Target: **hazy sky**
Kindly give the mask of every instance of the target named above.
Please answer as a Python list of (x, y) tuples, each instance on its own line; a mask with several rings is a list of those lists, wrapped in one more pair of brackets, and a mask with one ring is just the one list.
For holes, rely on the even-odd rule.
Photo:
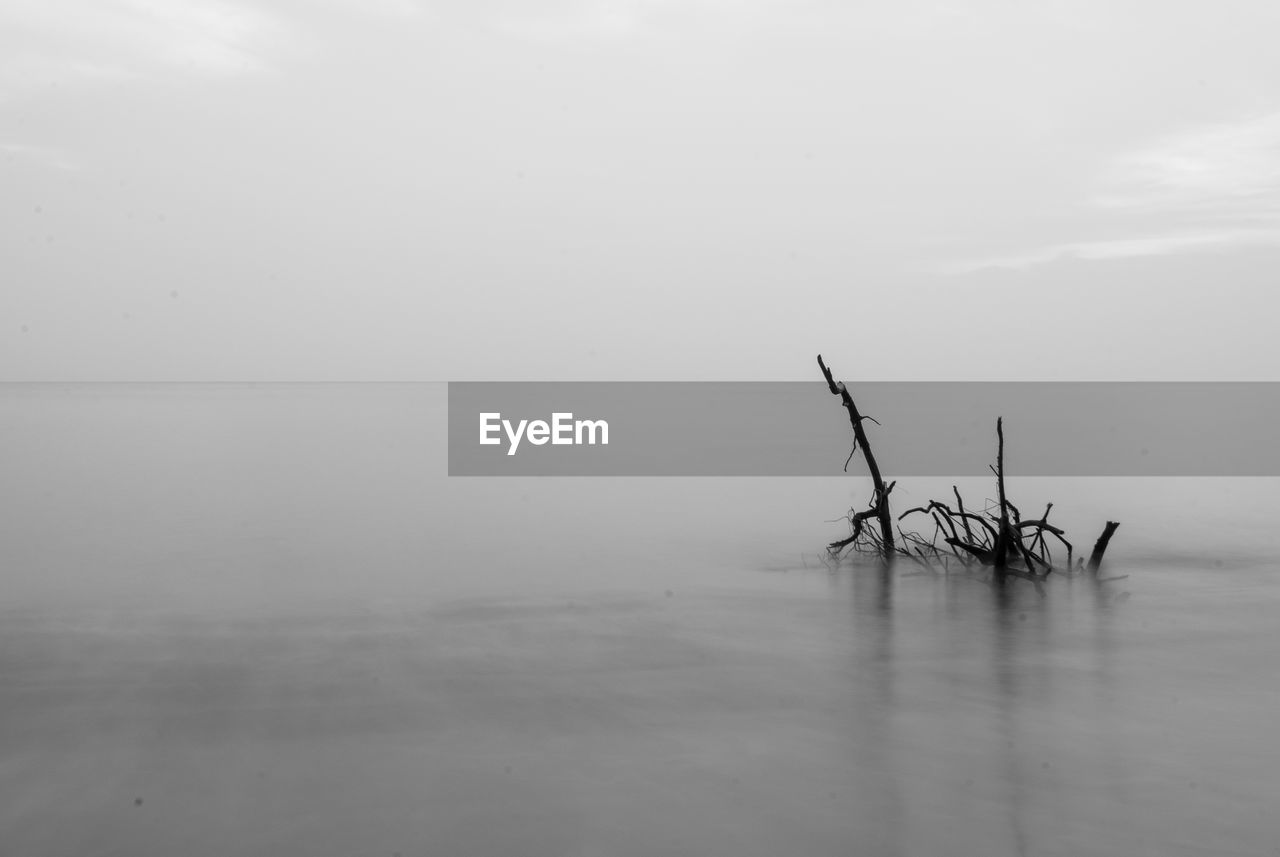
[(1273, 290), (1280, 264), (1280, 5), (1269, 2), (771, 2), (767, 0), (469, 0), (324, 0), (254, 3), (213, 0), (0, 0), (0, 377), (10, 380), (330, 380), (811, 378), (817, 349), (846, 377), (963, 379), (1280, 378)]

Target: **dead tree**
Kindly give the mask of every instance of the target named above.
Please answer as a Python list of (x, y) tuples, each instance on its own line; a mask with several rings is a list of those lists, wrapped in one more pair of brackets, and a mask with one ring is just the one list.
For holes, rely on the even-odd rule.
[[(844, 468), (860, 448), (873, 482), (873, 497), (865, 510), (849, 512), (850, 536), (830, 543), (827, 550), (837, 558), (846, 548), (884, 558), (907, 557), (927, 568), (949, 569), (951, 565), (991, 567), (997, 577), (1006, 575), (1031, 581), (1037, 587), (1055, 570), (1071, 573), (1085, 569), (1084, 560), (1075, 559), (1073, 546), (1062, 529), (1048, 522), (1053, 503), (1048, 503), (1040, 519), (1025, 519), (1008, 495), (1005, 482), (1004, 434), (1002, 416), (996, 422), (997, 444), (996, 464), (990, 468), (996, 478), (997, 498), (980, 511), (967, 509), (957, 487), (953, 486), (956, 508), (936, 499), (901, 514), (898, 523), (910, 516), (924, 514), (934, 523), (931, 536), (893, 526), (888, 499), (897, 482), (884, 483), (862, 423), (871, 418), (861, 414), (845, 384), (836, 381), (820, 355), (816, 358), (832, 395), (838, 395), (850, 418), (855, 440)], [(1095, 574), (1118, 522), (1108, 522), (1090, 557), (1087, 569)], [(1061, 564), (1050, 547), (1051, 539), (1065, 548), (1065, 565)], [(879, 526), (867, 525), (874, 518)]]
[[(953, 556), (965, 565), (975, 563), (991, 567), (997, 572), (1036, 581), (1043, 580), (1056, 568), (1048, 542), (1049, 537), (1058, 540), (1066, 550), (1066, 571), (1072, 568), (1073, 548), (1061, 529), (1049, 523), (1048, 516), (1054, 505), (1048, 504), (1040, 520), (1024, 520), (1018, 507), (1009, 499), (1005, 483), (1003, 420), (997, 419), (997, 461), (991, 469), (996, 477), (997, 497), (994, 509), (989, 507), (980, 514), (967, 511), (958, 489), (952, 486), (957, 505), (954, 510), (945, 503), (936, 500), (903, 513), (900, 520), (912, 514), (929, 514), (935, 522), (934, 543), (940, 538), (951, 550)], [(943, 552), (935, 547), (937, 555)]]
[(873, 499), (867, 511), (849, 515), (854, 531), (849, 539), (830, 545), (835, 553), (849, 544), (855, 543), (862, 534), (864, 522), (871, 517), (877, 517), (879, 525), (879, 545), (882, 556), (889, 558), (895, 554), (895, 542), (888, 497), (895, 483), (885, 485), (862, 424), (864, 420), (872, 418), (861, 415), (845, 384), (834, 380), (831, 370), (826, 366), (820, 354), (817, 360), (831, 393), (840, 397), (843, 405), (848, 412), (854, 435), (854, 443), (849, 459), (860, 447), (873, 482)]
[[(1076, 568), (1073, 547), (1062, 529), (1050, 523), (1049, 516), (1054, 504), (1048, 503), (1040, 519), (1024, 519), (1017, 505), (1009, 498), (1004, 481), (1003, 426), (1000, 420), (997, 425), (998, 446), (997, 463), (992, 469), (997, 478), (997, 499), (980, 513), (968, 510), (957, 488), (953, 486), (956, 508), (938, 500), (931, 500), (927, 505), (906, 510), (899, 518), (899, 522), (913, 515), (927, 515), (935, 526), (931, 537), (900, 529), (898, 554), (908, 556), (926, 566), (949, 568), (952, 561), (968, 568), (975, 565), (991, 567), (995, 574), (1016, 577), (1038, 584), (1054, 571), (1073, 572), (1085, 569), (1084, 561)], [(1118, 523), (1110, 522), (1094, 551), (1094, 558), (1098, 561)], [(1065, 564), (1056, 559), (1050, 547), (1051, 539), (1065, 549)], [(856, 541), (858, 534), (855, 530), (855, 536), (832, 545), (842, 547)], [(1096, 563), (1092, 558), (1089, 568), (1096, 572)]]
[(1004, 439), (1002, 421), (1002, 417), (997, 417), (997, 434), (998, 440), (997, 463), (994, 469), (997, 480), (999, 508), (998, 530), (994, 550), (994, 566), (999, 569), (1003, 569), (1007, 567), (1008, 554), (1011, 547), (1010, 528), (1008, 513), (1008, 503), (1005, 490), (1004, 475)]
[(1118, 522), (1107, 521), (1104, 530), (1096, 542), (1087, 564), (1087, 570), (1095, 575), (1098, 571), (1104, 554), (1115, 531), (1120, 526)]

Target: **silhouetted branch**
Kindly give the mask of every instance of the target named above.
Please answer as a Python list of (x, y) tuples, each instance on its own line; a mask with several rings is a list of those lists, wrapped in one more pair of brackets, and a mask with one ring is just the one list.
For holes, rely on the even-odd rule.
[(1010, 530), (1008, 514), (1008, 506), (1005, 488), (1003, 467), (1004, 455), (1004, 440), (1002, 424), (1002, 417), (998, 417), (997, 423), (998, 446), (995, 473), (997, 480), (999, 507), (999, 521), (993, 558), (995, 567), (1000, 570), (1006, 567), (1010, 545)]
[(1108, 521), (1105, 526), (1104, 530), (1096, 542), (1090, 556), (1087, 566), (1087, 570), (1096, 574), (1099, 569), (1103, 556), (1109, 544), (1110, 539), (1120, 524), (1117, 522)]
[[(871, 474), (875, 492), (867, 509), (847, 514), (852, 534), (828, 546), (833, 557), (850, 546), (856, 551), (888, 558), (901, 555), (928, 567), (930, 562), (948, 568), (952, 560), (971, 567), (975, 562), (993, 567), (997, 576), (1008, 575), (1033, 582), (1041, 592), (1040, 583), (1056, 570), (1075, 571), (1074, 550), (1063, 529), (1048, 521), (1054, 504), (1048, 503), (1040, 519), (1024, 519), (1018, 506), (1008, 496), (1005, 478), (1003, 418), (997, 417), (997, 462), (989, 468), (996, 478), (998, 498), (979, 513), (968, 511), (957, 487), (953, 485), (955, 508), (937, 499), (907, 510), (897, 517), (899, 523), (913, 515), (925, 514), (935, 527), (929, 537), (897, 527), (896, 542), (889, 512), (889, 495), (897, 483), (884, 483), (862, 427), (865, 416), (860, 414), (845, 384), (836, 381), (820, 355), (817, 360), (832, 393), (839, 396), (849, 416), (855, 439), (849, 460), (861, 448)], [(1117, 524), (1109, 521), (1090, 558), (1088, 569), (1095, 574)], [(1050, 538), (1066, 548), (1066, 566), (1056, 566), (1050, 549)], [(879, 527), (866, 526), (871, 519), (877, 519)]]
[[(873, 482), (874, 494), (873, 508), (867, 511), (873, 512), (879, 523), (881, 548), (883, 555), (888, 558), (894, 554), (894, 535), (889, 509), (888, 496), (890, 488), (886, 489), (877, 463), (862, 425), (864, 418), (859, 412), (855, 403), (845, 384), (836, 381), (819, 354), (817, 361), (832, 394), (840, 397), (843, 405), (848, 412), (855, 439), (850, 458), (855, 450), (861, 449)], [(860, 519), (865, 520), (869, 515)]]

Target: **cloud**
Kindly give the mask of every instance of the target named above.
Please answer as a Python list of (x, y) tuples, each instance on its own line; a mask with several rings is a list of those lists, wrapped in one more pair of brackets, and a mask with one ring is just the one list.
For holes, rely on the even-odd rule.
[(424, 5), (425, 0), (361, 0), (327, 0), (329, 5), (368, 15), (385, 16), (396, 18), (414, 18), (422, 16), (425, 12)]
[(1280, 112), (1192, 129), (1165, 137), (1115, 157), (1100, 172), (1092, 191), (1081, 203), (1083, 218), (1078, 228), (1099, 236), (928, 266), (934, 272), (963, 273), (986, 268), (1020, 269), (1064, 259), (1098, 260), (1227, 250), (1243, 247), (1280, 245)]
[(56, 4), (41, 0), (6, 0), (0, 11), (0, 98), (16, 98), (53, 83), (64, 85), (96, 84), (174, 73), (219, 77), (267, 69), (269, 52), (280, 45), (284, 34), (281, 22), (263, 12), (224, 0), (65, 0)]
[(2, 142), (0, 146), (0, 158), (6, 159), (19, 159), (35, 163), (48, 168), (64, 171), (76, 171), (82, 168), (79, 161), (58, 149), (51, 147), (34, 145), (16, 142)]
[(1052, 262), (1072, 260), (1090, 261), (1170, 255), (1179, 253), (1220, 251), (1253, 246), (1280, 246), (1280, 222), (1272, 226), (1190, 230), (1133, 237), (1064, 243), (1039, 247), (1024, 251), (920, 266), (922, 270), (933, 273), (964, 274), (986, 269), (1018, 270)]
[(517, 38), (534, 41), (600, 41), (651, 34), (676, 20), (686, 23), (708, 14), (722, 26), (730, 22), (740, 25), (758, 6), (770, 0), (546, 0), (537, 4), (515, 0), (476, 3), (475, 10), (479, 10), (498, 31)]
[(549, 41), (624, 37), (640, 32), (644, 26), (644, 4), (633, 0), (609, 0), (609, 2), (595, 2), (576, 4), (557, 10), (544, 10), (539, 13), (528, 10), (513, 11), (496, 17), (495, 24), (498, 29), (515, 37), (537, 41)]
[(1109, 186), (1094, 201), (1103, 208), (1194, 213), (1274, 214), (1280, 211), (1280, 112), (1228, 124), (1220, 124), (1172, 136), (1147, 147), (1119, 157), (1106, 176)]

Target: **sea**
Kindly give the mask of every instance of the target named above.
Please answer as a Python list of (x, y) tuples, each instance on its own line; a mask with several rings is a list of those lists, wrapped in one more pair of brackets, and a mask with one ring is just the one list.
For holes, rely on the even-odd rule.
[[(1042, 587), (969, 568), (830, 558), (824, 545), (847, 534), (846, 514), (870, 500), (869, 480), (855, 473), (824, 478), (449, 478), (444, 384), (8, 384), (0, 394), (0, 854), (30, 856), (584, 857), (877, 855), (1280, 856), (1280, 479), (1018, 477), (1012, 461), (1009, 494), (1024, 511), (1045, 508), (1086, 555), (1107, 520), (1121, 521), (1099, 575), (1056, 573)], [(995, 494), (990, 479), (902, 479), (893, 497), (900, 510), (958, 490), (978, 509)]]

